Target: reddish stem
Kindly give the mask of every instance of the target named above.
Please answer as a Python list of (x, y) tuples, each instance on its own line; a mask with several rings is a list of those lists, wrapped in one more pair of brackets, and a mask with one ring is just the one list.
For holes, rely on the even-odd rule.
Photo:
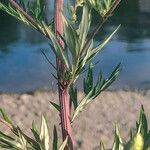
[(26, 18), (27, 19), (32, 23), (35, 25), (36, 25), (36, 24), (35, 20), (22, 9), (15, 0), (9, 0), (9, 1), (11, 4), (13, 6), (23, 14)]
[(1, 117), (0, 118), (0, 122), (2, 123), (11, 130), (13, 129), (13, 126), (7, 122)]
[[(6, 126), (6, 127), (12, 131), (13, 131), (13, 125), (12, 125), (4, 120), (0, 115), (0, 122)], [(27, 139), (34, 144), (36, 143), (34, 140), (25, 134), (23, 135), (26, 136)]]
[[(73, 150), (72, 132), (71, 119), (70, 119), (71, 117), (70, 98), (68, 88), (69, 87), (65, 86), (63, 88), (58, 85), (59, 97), (59, 101), (61, 109), (60, 112), (61, 123), (62, 133), (63, 140), (65, 140), (68, 135), (68, 145), (70, 149), (71, 150)], [(55, 0), (55, 33), (59, 36), (57, 36), (59, 40), (63, 47), (64, 45), (63, 41), (59, 38), (61, 34), (62, 37), (63, 35), (63, 23), (61, 14), (63, 9), (63, 5), (64, 1), (62, 0)], [(57, 58), (56, 57), (57, 69), (57, 73), (59, 82), (60, 82), (64, 85), (65, 82), (60, 75), (60, 74), (64, 74), (64, 73), (66, 70), (66, 68), (64, 64)]]

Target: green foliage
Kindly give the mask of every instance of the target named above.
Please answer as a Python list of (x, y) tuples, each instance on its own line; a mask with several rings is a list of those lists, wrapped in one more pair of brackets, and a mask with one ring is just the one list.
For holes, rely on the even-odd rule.
[(124, 150), (124, 148), (123, 144), (119, 130), (117, 124), (116, 124), (115, 128), (115, 132), (114, 143), (112, 149), (113, 150)]
[(121, 68), (121, 64), (118, 65), (111, 74), (108, 78), (109, 79), (105, 79), (101, 73), (99, 75), (97, 81), (95, 85), (93, 83), (93, 68), (92, 64), (90, 64), (87, 76), (86, 80), (85, 78), (83, 82), (84, 88), (85, 96), (80, 102), (76, 108), (72, 117), (72, 123), (74, 120), (81, 111), (83, 111), (86, 105), (93, 100), (103, 91), (109, 86), (112, 84), (119, 74)]
[[(136, 133), (135, 131), (134, 136), (131, 136), (131, 138), (127, 143), (123, 143), (119, 130), (117, 125), (116, 124), (115, 131), (114, 143), (112, 149), (113, 150), (149, 150), (150, 146), (150, 130), (148, 130), (147, 118), (146, 117), (143, 106), (141, 106), (141, 108), (139, 120), (137, 123), (136, 128)], [(101, 143), (100, 146), (100, 150), (105, 150), (103, 143)]]
[(53, 135), (53, 150), (57, 150), (58, 148), (58, 138), (56, 126), (54, 126)]
[(69, 92), (70, 96), (71, 103), (73, 103), (74, 109), (75, 110), (77, 108), (78, 104), (77, 89), (78, 88), (74, 88), (72, 85), (70, 88), (70, 92), (69, 90), (70, 94)]
[(0, 110), (0, 115), (2, 115), (2, 117), (3, 117), (5, 121), (12, 125), (12, 121), (11, 120), (7, 115), (1, 107)]
[(44, 3), (44, 0), (36, 0), (35, 3), (35, 4), (32, 10), (29, 10), (32, 12), (33, 16), (35, 16), (36, 19), (40, 20), (44, 20), (45, 15), (44, 14), (45, 9), (46, 7)]
[[(5, 134), (0, 131), (0, 147), (7, 149), (16, 150), (49, 150), (50, 143), (49, 140), (50, 139), (49, 135), (49, 131), (46, 119), (44, 115), (43, 116), (42, 114), (40, 132), (36, 127), (34, 122), (33, 122), (31, 130), (34, 138), (32, 139), (22, 132), (22, 130), (18, 127), (12, 124), (12, 127), (11, 132), (12, 132), (11, 136)], [(144, 110), (143, 105), (141, 108), (139, 120), (137, 123), (136, 127), (136, 131), (131, 138), (127, 143), (123, 143), (118, 126), (116, 123), (115, 129), (114, 144), (113, 142), (112, 150), (149, 150), (150, 146), (150, 130), (148, 130), (147, 119)], [(58, 139), (57, 130), (55, 126), (54, 125), (53, 136), (53, 144), (52, 149), (55, 150), (62, 150), (66, 147), (68, 138), (67, 138), (62, 144), (58, 149)], [(9, 124), (8, 119), (7, 121), (8, 116), (1, 109), (2, 114), (5, 114), (5, 117), (1, 115), (4, 120)], [(100, 146), (100, 150), (105, 150), (104, 144), (101, 141)]]
[[(19, 127), (12, 124), (10, 124), (10, 119), (8, 119), (8, 116), (3, 112), (5, 111), (1, 110), (1, 116), (3, 120), (8, 125), (10, 125), (11, 129), (11, 136), (1, 132), (0, 130), (0, 147), (7, 149), (16, 150), (49, 150), (50, 148), (50, 139), (48, 125), (46, 119), (47, 118), (43, 115), (42, 114), (41, 120), (41, 124), (40, 131), (37, 129), (35, 124), (33, 121), (31, 130), (33, 134), (33, 139), (27, 136)], [(58, 140), (56, 127), (54, 127), (53, 140), (53, 150), (64, 150), (64, 149), (67, 144), (68, 137), (66, 139), (58, 149)]]
[(105, 0), (101, 2), (99, 1), (101, 0), (88, 0), (89, 2), (92, 6), (101, 16), (105, 16), (109, 11), (113, 4), (114, 0)]
[(57, 104), (53, 102), (50, 102), (53, 107), (60, 112), (60, 106)]

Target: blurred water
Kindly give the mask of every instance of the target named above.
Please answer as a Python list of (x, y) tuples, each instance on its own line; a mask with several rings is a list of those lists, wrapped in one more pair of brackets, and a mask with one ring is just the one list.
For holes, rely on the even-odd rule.
[[(150, 5), (150, 0), (131, 0), (133, 1), (127, 0), (122, 2), (122, 3), (115, 13), (111, 19), (106, 25), (106, 27), (102, 29), (96, 37), (96, 41), (99, 42), (103, 38), (110, 33), (116, 28), (118, 24), (122, 24), (121, 28), (118, 32), (101, 53), (97, 56), (96, 61), (100, 60), (99, 64), (96, 65), (95, 78), (97, 75), (101, 71), (107, 76), (117, 64), (121, 61), (123, 64), (123, 70), (120, 76), (117, 81), (113, 84), (111, 88), (124, 88), (128, 87), (133, 88), (139, 88), (141, 89), (150, 88), (150, 23), (150, 9), (147, 9), (147, 6)], [(45, 50), (50, 59), (55, 63), (55, 58), (50, 49), (46, 40), (38, 33), (19, 23), (14, 19), (10, 17), (5, 14), (0, 14), (0, 91), (5, 92), (12, 92), (29, 91), (34, 90), (39, 88), (48, 87), (52, 89), (56, 88), (54, 80), (50, 72), (54, 72), (41, 54), (41, 50)], [(49, 5), (51, 14), (52, 14), (52, 5)], [(97, 17), (98, 16), (94, 16), (96, 21)]]

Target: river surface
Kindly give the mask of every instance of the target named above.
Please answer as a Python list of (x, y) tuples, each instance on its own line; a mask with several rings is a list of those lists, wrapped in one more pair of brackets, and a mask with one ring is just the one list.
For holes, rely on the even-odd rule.
[[(95, 79), (100, 71), (107, 77), (116, 65), (121, 61), (123, 65), (123, 69), (120, 76), (117, 80), (110, 88), (123, 88), (142, 89), (146, 89), (150, 88), (150, 9), (148, 9), (150, 5), (150, 0), (127, 0), (122, 2), (120, 6), (110, 20), (106, 24), (106, 26), (102, 29), (96, 37), (96, 42), (98, 42), (112, 32), (117, 26), (117, 25), (121, 24), (121, 28), (118, 32), (109, 43), (103, 50), (96, 58), (95, 62), (98, 61), (100, 62), (95, 66)], [(40, 34), (24, 25), (23, 25), (14, 19), (3, 13), (0, 13), (0, 92), (19, 92), (32, 91), (38, 89), (45, 88), (56, 89), (55, 80), (51, 74), (51, 72), (54, 72), (45, 59), (41, 53), (41, 50), (44, 50), (47, 55), (52, 62), (55, 63), (55, 57), (51, 51), (47, 42)], [(52, 10), (50, 6), (50, 12), (52, 15)]]

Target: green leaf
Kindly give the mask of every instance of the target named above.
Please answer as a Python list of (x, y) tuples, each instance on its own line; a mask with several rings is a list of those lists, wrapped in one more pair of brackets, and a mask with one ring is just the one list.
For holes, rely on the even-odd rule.
[(22, 150), (27, 150), (27, 141), (24, 135), (24, 133), (23, 135), (21, 131), (18, 127), (18, 137), (15, 145)]
[(100, 150), (105, 150), (105, 148), (103, 142), (100, 142)]
[(75, 121), (74, 120), (80, 112), (82, 112), (85, 107), (88, 103), (87, 101), (90, 100), (88, 101), (92, 100), (90, 98), (93, 92), (92, 89), (80, 102), (78, 105), (78, 106), (74, 112), (72, 117), (71, 122)]
[(0, 113), (5, 121), (12, 125), (13, 125), (11, 120), (7, 115), (1, 107), (0, 109)]
[(58, 150), (58, 138), (56, 126), (54, 126), (53, 135), (53, 150)]
[(90, 54), (88, 59), (90, 59), (96, 56), (102, 49), (110, 40), (116, 32), (117, 32), (121, 25), (119, 25), (113, 32), (113, 33), (106, 38), (99, 44), (94, 48), (92, 50)]
[(67, 45), (67, 46), (69, 49), (72, 55), (73, 62), (75, 65), (79, 51), (79, 40), (76, 30), (72, 25), (70, 21), (64, 16), (62, 16), (64, 23), (64, 38), (65, 42)]
[(17, 148), (14, 143), (15, 141), (16, 140), (12, 137), (5, 134), (0, 131), (0, 147), (8, 149)]
[(93, 86), (93, 69), (94, 67), (92, 61), (89, 66), (89, 67), (86, 79), (83, 80), (83, 83), (84, 93), (87, 94), (92, 90)]
[(40, 135), (38, 134), (40, 134), (37, 128), (36, 127), (34, 120), (32, 123), (32, 129), (31, 130), (33, 134), (35, 139), (37, 142), (40, 141)]
[(34, 4), (34, 8), (32, 9), (34, 14), (35, 18), (41, 21), (44, 20), (44, 15), (43, 17), (44, 13), (45, 5), (43, 0), (36, 0)]
[(115, 130), (115, 135), (114, 142), (112, 150), (124, 150), (123, 142), (122, 141), (119, 130), (117, 125), (116, 123)]
[(49, 150), (49, 143), (50, 145), (49, 140), (50, 140), (49, 137), (49, 132), (47, 122), (45, 117), (43, 116), (45, 115), (42, 115), (41, 128), (40, 133), (40, 137), (41, 145), (44, 150)]
[(52, 28), (48, 27), (43, 21), (43, 26), (45, 30), (52, 42), (54, 49), (52, 49), (57, 57), (65, 64), (68, 69), (69, 69), (69, 64), (67, 59), (67, 55), (65, 50), (63, 48), (59, 43), (57, 38), (55, 34), (51, 29)]
[(79, 63), (78, 65), (78, 68), (76, 72), (76, 76), (77, 76), (85, 69), (85, 65), (99, 53), (102, 49), (110, 40), (115, 33), (116, 33), (120, 26), (118, 26), (116, 30), (115, 28), (115, 31), (105, 39), (99, 44), (94, 48), (93, 47), (93, 39), (90, 40), (88, 44), (89, 45), (86, 45), (85, 49), (87, 50), (83, 56), (82, 60), (81, 58)]
[(96, 0), (89, 0), (87, 1), (92, 8), (99, 13), (99, 15), (103, 17), (108, 13), (112, 6), (114, 2), (114, 0), (100, 0), (102, 1)]
[(70, 99), (74, 106), (74, 111), (76, 109), (78, 105), (77, 92), (77, 88), (74, 89), (72, 85), (71, 85), (69, 93), (70, 95)]
[[(78, 105), (78, 106), (74, 112), (72, 118), (72, 123), (74, 120), (80, 112), (82, 112), (84, 108), (85, 108), (88, 103), (89, 103), (94, 99), (103, 91), (113, 83), (119, 74), (121, 69), (121, 64), (119, 64), (114, 70), (108, 79), (106, 81), (103, 77), (102, 74), (100, 74), (97, 81), (95, 86), (91, 86), (93, 76), (92, 78), (92, 75), (91, 75), (88, 76), (92, 79), (89, 80), (89, 85), (90, 89), (88, 92), (88, 89), (87, 89), (85, 97), (82, 99)], [(84, 91), (87, 88), (85, 87)], [(91, 72), (89, 73), (91, 74)], [(85, 80), (84, 83), (85, 84)], [(86, 85), (88, 86), (88, 84)], [(83, 85), (85, 86), (87, 86), (85, 85)]]
[(81, 22), (79, 26), (79, 39), (80, 43), (81, 47), (80, 45), (80, 50), (82, 50), (84, 46), (87, 36), (90, 26), (91, 22), (91, 15), (90, 11), (91, 11), (87, 4), (84, 4), (83, 6), (83, 10)]
[(63, 142), (59, 149), (60, 150), (64, 150), (67, 145), (68, 139), (68, 138), (67, 136), (64, 142)]
[[(17, 139), (16, 141), (16, 143), (17, 141), (16, 146), (20, 148), (21, 147), (26, 147), (26, 145), (29, 149), (28, 144), (32, 146), (33, 148), (36, 147), (36, 150), (40, 150), (39, 147), (39, 146), (36, 141), (35, 141), (24, 133), (25, 132), (22, 132), (20, 128), (17, 126), (18, 127), (14, 127), (12, 131), (14, 135), (15, 135)], [(24, 148), (22, 149), (24, 150)]]
[(35, 9), (35, 17), (37, 18), (41, 17), (39, 15), (41, 14), (41, 10), (40, 1), (42, 0), (36, 0), (36, 5), (34, 11)]
[(26, 13), (26, 8), (25, 1), (23, 0), (19, 0), (19, 6), (21, 6)]
[(14, 143), (11, 141), (4, 138), (0, 137), (0, 147), (14, 150), (22, 150), (16, 146), (15, 143)]
[(55, 109), (56, 107), (56, 111), (57, 109), (60, 113), (60, 106), (59, 105), (55, 103), (50, 101), (50, 102), (54, 107)]
[[(13, 138), (2, 133), (0, 135), (0, 147), (1, 147), (13, 150), (31, 150), (31, 148), (33, 145), (28, 141), (28, 137), (21, 131), (19, 127), (18, 127), (14, 129), (16, 131), (11, 131), (16, 135), (15, 138)], [(28, 145), (30, 144), (31, 146)], [(40, 149), (35, 149), (38, 150)]]
[(120, 63), (114, 70), (109, 77), (105, 82), (105, 83), (102, 88), (101, 90), (103, 91), (111, 85), (116, 79), (120, 73), (120, 72), (122, 68), (122, 64)]
[(15, 139), (5, 134), (0, 131), (0, 137), (6, 139), (10, 141), (14, 141)]
[(142, 104), (141, 108), (139, 120), (137, 124), (137, 132), (140, 133), (141, 133), (141, 134), (145, 139), (147, 137), (148, 131), (148, 126), (147, 119), (145, 114), (143, 105)]
[(79, 63), (77, 67), (76, 76), (77, 76), (82, 73), (85, 69), (86, 64), (93, 58), (89, 59), (91, 51), (93, 47), (93, 40), (94, 39), (90, 40), (89, 45), (87, 45), (86, 49), (87, 49), (85, 53), (82, 58), (81, 57)]

